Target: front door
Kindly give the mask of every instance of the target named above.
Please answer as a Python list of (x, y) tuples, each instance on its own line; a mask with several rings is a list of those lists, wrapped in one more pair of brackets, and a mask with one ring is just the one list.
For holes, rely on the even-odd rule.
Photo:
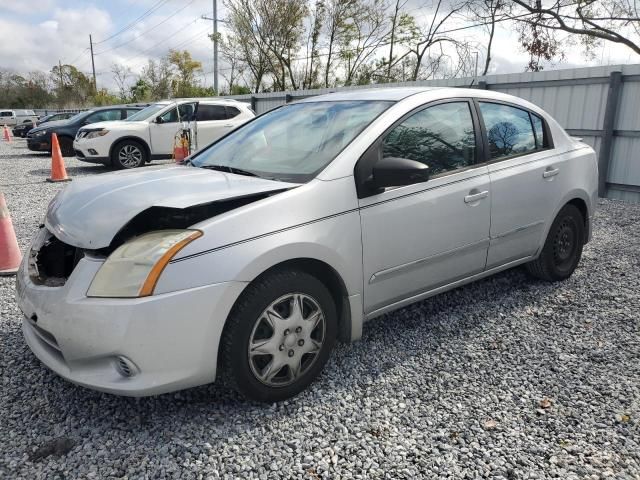
[(178, 140), (176, 138), (183, 128), (189, 125), (193, 130), (193, 113), (196, 108), (196, 103), (185, 103), (173, 108), (158, 116), (155, 121), (149, 124), (151, 145), (152, 154), (155, 155), (169, 156), (173, 154), (174, 146)]
[(383, 192), (360, 199), (363, 255), (365, 313), (370, 314), (386, 306), (484, 271), (489, 243), (490, 215), (490, 184), (487, 166), (477, 166), (477, 144), (480, 140), (473, 119), (471, 102), (460, 100), (435, 104), (411, 114), (390, 130), (382, 140), (382, 155), (409, 159), (425, 163), (430, 167), (431, 177), (429, 181), (404, 187), (388, 188)]

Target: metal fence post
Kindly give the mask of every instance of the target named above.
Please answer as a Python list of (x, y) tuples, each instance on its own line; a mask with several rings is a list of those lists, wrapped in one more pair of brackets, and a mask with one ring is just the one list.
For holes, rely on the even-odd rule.
[(598, 181), (598, 195), (605, 198), (607, 191), (607, 182), (613, 147), (613, 138), (622, 81), (622, 73), (619, 71), (610, 72), (609, 82), (609, 86), (606, 103), (604, 119), (602, 130), (602, 136), (598, 159), (599, 178)]
[(487, 90), (488, 89), (488, 85), (486, 81), (483, 80), (478, 82), (478, 88), (483, 90)]
[(286, 94), (285, 97), (285, 103), (290, 103), (292, 101), (293, 97), (292, 95), (288, 94)]

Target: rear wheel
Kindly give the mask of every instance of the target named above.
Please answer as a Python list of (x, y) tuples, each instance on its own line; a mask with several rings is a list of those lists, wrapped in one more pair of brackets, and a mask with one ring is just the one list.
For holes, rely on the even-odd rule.
[(527, 264), (527, 270), (535, 277), (548, 281), (558, 281), (563, 280), (571, 276), (580, 261), (585, 237), (585, 228), (584, 219), (579, 209), (573, 205), (569, 204), (561, 208), (550, 229), (541, 254), (537, 259)]
[(114, 148), (111, 155), (112, 165), (118, 169), (128, 169), (140, 167), (147, 161), (147, 155), (146, 150), (141, 143), (134, 140), (126, 140), (117, 144)]
[(328, 359), (336, 339), (337, 325), (336, 308), (330, 293), (323, 283), (309, 274), (295, 270), (285, 270), (266, 275), (248, 287), (236, 304), (225, 327), (221, 344), (221, 357), (223, 373), (235, 389), (251, 399), (264, 402), (280, 401), (294, 396), (306, 388), (318, 376)]

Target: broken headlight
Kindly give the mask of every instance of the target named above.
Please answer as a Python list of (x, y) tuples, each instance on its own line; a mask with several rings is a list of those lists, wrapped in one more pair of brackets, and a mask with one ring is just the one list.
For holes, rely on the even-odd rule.
[(162, 272), (171, 259), (183, 248), (192, 241), (202, 236), (202, 232), (198, 230), (162, 230), (147, 233), (129, 240), (111, 253), (94, 278), (89, 288), (87, 296), (92, 297), (140, 297), (152, 295), (158, 280)]

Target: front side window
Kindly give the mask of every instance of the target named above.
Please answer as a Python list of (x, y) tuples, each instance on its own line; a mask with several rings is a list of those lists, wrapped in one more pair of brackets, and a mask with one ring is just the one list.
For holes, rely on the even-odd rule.
[(420, 162), (429, 166), (431, 176), (465, 167), (475, 163), (475, 139), (473, 122), (470, 108), (468, 102), (451, 102), (426, 108), (414, 114), (393, 129), (385, 138), (383, 144), (383, 156), (405, 158)]
[(171, 109), (159, 117), (161, 119), (161, 123), (169, 123), (184, 122), (188, 121), (192, 118), (195, 108), (195, 104), (182, 104), (177, 107)]
[(519, 108), (501, 104), (480, 102), (480, 110), (485, 124), (491, 159), (496, 159), (536, 151), (536, 142), (531, 121), (528, 112)]
[(140, 111), (139, 109), (125, 109), (125, 118), (129, 118), (134, 115)]
[(291, 182), (306, 182), (312, 179), (338, 155), (360, 132), (393, 103), (388, 101), (317, 101), (291, 104), (271, 111), (242, 126), (195, 156), (191, 162), (193, 166), (239, 172), (241, 170), (249, 174)]
[(9, 117), (13, 116), (13, 113), (10, 111), (2, 111), (1, 113), (0, 111), (0, 116), (3, 117)]
[(112, 121), (121, 119), (121, 113), (119, 109), (115, 110), (109, 110), (99, 111), (94, 113), (87, 118), (86, 123), (93, 123), (105, 121)]

